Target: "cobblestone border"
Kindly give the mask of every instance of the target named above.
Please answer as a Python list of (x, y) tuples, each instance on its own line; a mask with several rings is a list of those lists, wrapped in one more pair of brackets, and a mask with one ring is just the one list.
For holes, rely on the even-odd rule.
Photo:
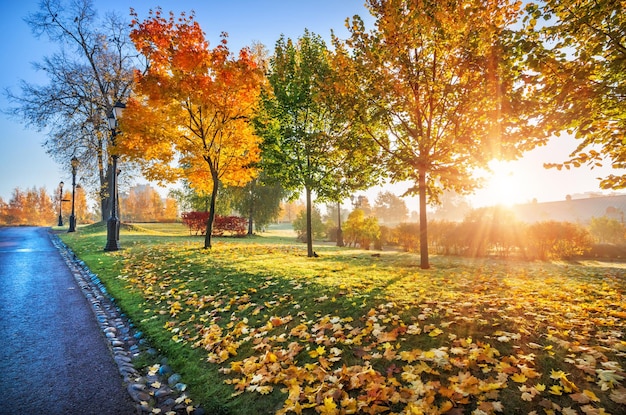
[(149, 368), (140, 372), (133, 364), (133, 360), (146, 353), (156, 357), (157, 351), (149, 346), (141, 331), (137, 330), (129, 319), (115, 303), (115, 299), (111, 297), (97, 275), (90, 270), (56, 234), (49, 233), (53, 245), (57, 248), (91, 306), (107, 344), (129, 394), (135, 404), (138, 415), (157, 413), (171, 415), (185, 414), (198, 415), (205, 415), (205, 411), (200, 407), (194, 407), (185, 392), (186, 387), (179, 374), (173, 373), (164, 357), (157, 369)]

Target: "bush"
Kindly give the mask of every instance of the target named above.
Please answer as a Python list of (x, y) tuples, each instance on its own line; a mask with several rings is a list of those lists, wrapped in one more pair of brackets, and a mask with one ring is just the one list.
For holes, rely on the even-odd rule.
[(234, 236), (244, 236), (247, 234), (247, 230), (248, 220), (245, 218), (234, 216), (226, 216), (216, 215), (213, 225), (212, 234), (214, 236), (222, 236), (226, 234)]
[(209, 212), (190, 211), (192, 212), (182, 212), (181, 216), (183, 224), (189, 228), (190, 234), (194, 233), (196, 235), (202, 234), (203, 236), (206, 232), (206, 226), (209, 215)]
[(379, 239), (381, 234), (377, 219), (374, 217), (365, 217), (364, 211), (360, 209), (356, 209), (349, 215), (345, 224), (344, 233), (344, 240), (347, 245), (357, 245), (364, 249), (370, 249), (371, 243)]
[(409, 252), (417, 252), (419, 248), (420, 244), (420, 227), (418, 223), (400, 223), (395, 229), (395, 239), (397, 243), (404, 251)]
[[(326, 226), (323, 224), (321, 214), (318, 208), (314, 206), (312, 209), (312, 214), (311, 223), (312, 227), (313, 239), (320, 239), (326, 237)], [(297, 233), (297, 237), (299, 241), (305, 242), (307, 239), (307, 234), (306, 209), (300, 211), (297, 216), (293, 223), (293, 228)]]
[(528, 226), (528, 241), (527, 252), (531, 258), (535, 258), (543, 260), (550, 259), (569, 259), (573, 257), (583, 255), (591, 250), (592, 243), (592, 239), (588, 231), (580, 226), (569, 222), (545, 221)]
[[(234, 236), (246, 236), (248, 219), (235, 216), (226, 216), (216, 215), (214, 219), (212, 231), (212, 236), (223, 236), (227, 234)], [(206, 227), (209, 215), (209, 212), (203, 212), (193, 211), (191, 212), (185, 212), (181, 214), (183, 224), (184, 224), (189, 228), (190, 234), (203, 235), (206, 233)]]

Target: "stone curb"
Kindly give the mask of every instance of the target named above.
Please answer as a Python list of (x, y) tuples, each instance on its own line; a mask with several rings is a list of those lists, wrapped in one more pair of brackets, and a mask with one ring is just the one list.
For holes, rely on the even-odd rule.
[(90, 304), (120, 373), (129, 395), (136, 404), (137, 415), (157, 413), (171, 415), (185, 414), (198, 415), (205, 415), (205, 411), (200, 407), (194, 407), (185, 392), (186, 386), (182, 381), (180, 375), (173, 373), (165, 358), (161, 358), (161, 366), (139, 372), (133, 364), (133, 360), (145, 353), (156, 356), (158, 351), (151, 348), (141, 332), (136, 329), (133, 324), (115, 303), (115, 299), (111, 297), (97, 275), (90, 271), (86, 264), (76, 256), (70, 248), (62, 242), (56, 234), (49, 233), (53, 245), (57, 248), (73, 275), (81, 290)]

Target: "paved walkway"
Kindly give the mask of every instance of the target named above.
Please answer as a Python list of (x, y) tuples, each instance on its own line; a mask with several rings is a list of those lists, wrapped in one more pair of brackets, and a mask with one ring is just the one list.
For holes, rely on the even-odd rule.
[(135, 406), (124, 386), (123, 381), (88, 302), (81, 291), (58, 251), (51, 243), (47, 228), (0, 228), (0, 341), (0, 387), (3, 397), (0, 407), (0, 414), (122, 415), (135, 413)]

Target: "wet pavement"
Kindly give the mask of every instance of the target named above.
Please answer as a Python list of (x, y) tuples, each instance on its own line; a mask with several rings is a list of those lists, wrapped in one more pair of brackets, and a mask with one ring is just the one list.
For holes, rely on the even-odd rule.
[(109, 414), (122, 415), (135, 413), (135, 406), (129, 395), (88, 302), (58, 251), (51, 242), (47, 228), (24, 227), (20, 228), (0, 228), (0, 348), (0, 388), (2, 395), (0, 414), (57, 414), (72, 415)]

